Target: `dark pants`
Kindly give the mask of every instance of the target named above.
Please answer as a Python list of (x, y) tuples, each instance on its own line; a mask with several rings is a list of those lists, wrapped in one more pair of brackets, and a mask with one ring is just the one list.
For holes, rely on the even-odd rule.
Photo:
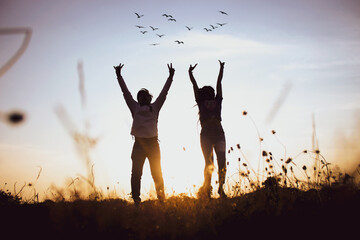
[(132, 173), (131, 178), (132, 198), (136, 201), (140, 201), (141, 180), (144, 163), (146, 158), (148, 158), (152, 177), (154, 181), (158, 199), (163, 200), (165, 196), (164, 193), (164, 184), (161, 167), (160, 160), (160, 150), (157, 137), (151, 138), (141, 138), (135, 137), (135, 141), (133, 147), (131, 158), (132, 158)]
[(214, 164), (213, 151), (215, 150), (218, 165), (219, 185), (221, 188), (225, 182), (226, 170), (226, 147), (225, 136), (223, 132), (219, 132), (218, 134), (206, 134), (206, 132), (202, 132), (200, 136), (200, 140), (203, 154), (205, 160), (204, 179), (204, 185), (205, 189), (209, 189), (211, 184), (211, 178), (214, 168)]

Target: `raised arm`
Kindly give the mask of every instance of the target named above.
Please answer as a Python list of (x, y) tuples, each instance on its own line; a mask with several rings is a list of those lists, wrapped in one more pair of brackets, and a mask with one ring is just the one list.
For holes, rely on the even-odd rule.
[(217, 81), (217, 88), (216, 86), (217, 91), (217, 95), (218, 97), (222, 97), (222, 86), (221, 82), (223, 77), (223, 71), (225, 62), (221, 62), (219, 59), (220, 67), (219, 73)]
[(136, 103), (127, 87), (125, 82), (121, 74), (121, 70), (124, 65), (120, 63), (118, 66), (114, 66), (114, 67), (118, 82), (123, 93), (124, 98), (131, 112), (132, 112), (133, 109)]
[(169, 72), (169, 77), (168, 77), (166, 82), (162, 90), (156, 100), (155, 99), (154, 105), (160, 110), (162, 106), (166, 99), (166, 97), (172, 83), (174, 74), (175, 73), (175, 69), (172, 67), (172, 63), (168, 64), (167, 64)]
[(198, 98), (198, 91), (199, 89), (195, 79), (192, 72), (195, 68), (197, 65), (196, 63), (193, 67), (191, 64), (188, 71), (189, 73), (190, 81), (192, 82), (193, 88), (194, 93), (196, 101)]

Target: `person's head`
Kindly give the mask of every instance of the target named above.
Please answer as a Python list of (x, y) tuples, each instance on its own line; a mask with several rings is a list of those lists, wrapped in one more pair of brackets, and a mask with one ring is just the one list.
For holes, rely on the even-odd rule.
[(214, 100), (215, 98), (215, 91), (213, 87), (209, 86), (205, 86), (201, 88), (199, 88), (198, 92), (198, 96), (200, 100), (200, 101), (209, 100)]
[(141, 106), (146, 105), (150, 105), (151, 101), (153, 96), (151, 95), (147, 89), (143, 88), (137, 93), (137, 98), (138, 102)]

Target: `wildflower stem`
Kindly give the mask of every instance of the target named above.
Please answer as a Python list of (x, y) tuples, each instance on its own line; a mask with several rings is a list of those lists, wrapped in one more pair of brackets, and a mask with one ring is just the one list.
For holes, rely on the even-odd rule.
[(282, 146), (284, 149), (284, 159), (286, 159), (287, 152), (286, 147), (279, 139), (275, 134), (272, 135), (274, 135), (276, 140), (277, 140), (280, 145), (282, 145)]
[[(260, 133), (256, 124), (252, 117), (248, 114), (247, 114), (252, 123), (256, 130), (259, 142), (259, 153), (258, 164), (258, 168), (257, 172), (260, 173), (260, 164), (262, 157), (261, 159), (262, 147), (262, 139), (260, 135)], [(260, 184), (260, 181), (259, 176), (257, 176), (258, 184)], [(265, 163), (261, 164), (264, 165), (264, 164)]]

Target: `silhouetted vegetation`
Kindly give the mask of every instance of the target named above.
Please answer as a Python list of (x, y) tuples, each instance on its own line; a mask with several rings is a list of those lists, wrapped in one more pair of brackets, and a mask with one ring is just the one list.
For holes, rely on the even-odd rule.
[(331, 186), (325, 185), (317, 189), (301, 190), (297, 188), (280, 186), (278, 179), (269, 176), (262, 187), (252, 192), (231, 198), (196, 199), (184, 195), (170, 197), (162, 203), (157, 200), (144, 201), (138, 208), (131, 202), (121, 199), (84, 200), (66, 201), (53, 201), (49, 200), (39, 203), (22, 203), (19, 198), (15, 197), (8, 193), (1, 191), (0, 209), (3, 229), (7, 231), (25, 235), (38, 234), (52, 238), (88, 238), (145, 239), (218, 239), (226, 237), (265, 236), (274, 236), (285, 237), (289, 234), (305, 236), (309, 235), (320, 237), (329, 236), (335, 233), (348, 234), (355, 232), (360, 209), (359, 205), (360, 199), (359, 185), (352, 182), (334, 182)]

